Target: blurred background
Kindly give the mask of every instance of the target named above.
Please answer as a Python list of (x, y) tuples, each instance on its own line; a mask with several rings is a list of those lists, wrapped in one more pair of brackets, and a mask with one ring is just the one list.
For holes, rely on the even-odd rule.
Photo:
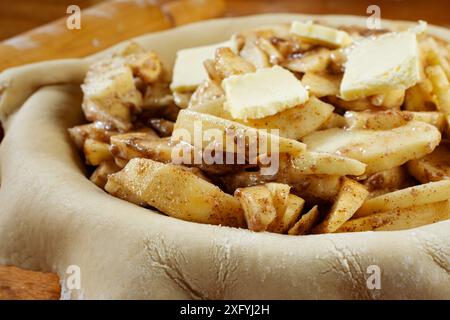
[[(385, 0), (381, 1), (367, 0), (224, 0), (225, 4), (224, 15), (229, 16), (235, 16), (266, 12), (292, 12), (328, 14), (326, 13), (366, 15), (366, 8), (372, 4), (380, 5), (382, 17), (411, 20), (422, 19), (435, 24), (446, 26), (450, 26), (450, 0)], [(16, 1), (6, 0), (0, 0), (0, 39), (5, 39), (61, 17), (65, 15), (67, 6), (75, 4), (83, 9), (111, 0), (20, 0)], [(159, 0), (135, 0), (135, 2), (161, 4), (169, 1)], [(197, 1), (200, 6), (208, 6), (208, 1)]]

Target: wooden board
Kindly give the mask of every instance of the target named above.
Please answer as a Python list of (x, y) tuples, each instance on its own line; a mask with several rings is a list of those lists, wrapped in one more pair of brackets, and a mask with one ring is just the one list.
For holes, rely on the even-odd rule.
[[(365, 15), (367, 6), (371, 4), (380, 5), (382, 17), (387, 18), (414, 20), (422, 19), (434, 24), (446, 26), (450, 26), (450, 16), (445, 8), (449, 6), (448, 0), (405, 0), (401, 1), (391, 0), (382, 0), (378, 1), (366, 0), (305, 0), (301, 1), (289, 0), (279, 0), (275, 1), (263, 0), (226, 0), (226, 15), (243, 15), (264, 12), (295, 12), (324, 14), (328, 13)], [(26, 0), (14, 1), (2, 0), (0, 4), (0, 41), (11, 37), (65, 16), (67, 7), (72, 4), (77, 4), (83, 9), (106, 0)], [(164, 1), (158, 0), (159, 4)]]

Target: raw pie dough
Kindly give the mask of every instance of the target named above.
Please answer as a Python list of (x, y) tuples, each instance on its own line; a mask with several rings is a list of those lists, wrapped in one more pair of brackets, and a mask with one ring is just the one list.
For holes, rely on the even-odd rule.
[[(245, 230), (186, 222), (162, 215), (113, 197), (98, 188), (86, 178), (79, 154), (68, 135), (67, 128), (82, 123), (80, 83), (90, 62), (98, 57), (125, 45), (121, 44), (105, 52), (83, 59), (44, 62), (12, 69), (0, 74), (0, 87), (3, 93), (0, 103), (0, 115), (7, 132), (0, 148), (1, 173), (0, 202), (0, 264), (11, 264), (30, 269), (56, 272), (61, 276), (62, 298), (117, 299), (370, 299), (450, 299), (450, 220), (406, 231), (290, 236), (271, 233), (255, 233)], [(135, 40), (146, 48), (152, 48), (162, 57), (165, 64), (171, 66), (177, 49), (222, 41), (236, 31), (257, 26), (302, 19), (316, 19), (338, 25), (347, 24), (365, 25), (366, 19), (347, 16), (311, 16), (280, 14), (213, 20), (140, 37)], [(381, 271), (381, 290), (369, 290), (366, 281), (371, 274), (366, 270), (371, 265), (379, 266)], [(67, 268), (72, 265), (79, 266), (81, 271), (81, 289), (69, 289)], [(431, 26), (434, 33), (450, 41), (450, 30)], [(387, 26), (393, 22), (382, 21)]]

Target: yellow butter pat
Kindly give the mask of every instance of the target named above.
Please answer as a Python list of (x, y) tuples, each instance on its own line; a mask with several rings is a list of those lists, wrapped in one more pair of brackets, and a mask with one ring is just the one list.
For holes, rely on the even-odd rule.
[(308, 100), (308, 92), (298, 79), (289, 71), (278, 66), (259, 69), (255, 72), (241, 75), (233, 75), (223, 80), (222, 85), (225, 92), (226, 101), (224, 105), (225, 110), (229, 112), (233, 118), (242, 120), (263, 118), (304, 103)]

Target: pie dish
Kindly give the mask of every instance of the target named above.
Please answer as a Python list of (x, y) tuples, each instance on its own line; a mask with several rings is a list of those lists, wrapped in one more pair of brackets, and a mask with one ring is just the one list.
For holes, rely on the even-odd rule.
[[(0, 263), (57, 272), (61, 275), (65, 298), (227, 299), (253, 299), (264, 298), (287, 299), (355, 298), (366, 299), (389, 298), (445, 298), (449, 296), (449, 220), (405, 231), (326, 234), (295, 237), (187, 222), (158, 214), (107, 195), (87, 179), (80, 159), (66, 132), (66, 128), (83, 123), (81, 109), (82, 96), (79, 88), (90, 65), (105, 55), (125, 48), (125, 43), (114, 48), (86, 59), (48, 62), (12, 69), (0, 75), (3, 91), (0, 110), (6, 133), (1, 149), (1, 170)], [(134, 39), (142, 47), (155, 50), (165, 65), (172, 65), (176, 51), (183, 48), (220, 42), (242, 29), (302, 19), (315, 19), (334, 25), (365, 25), (365, 18), (340, 16), (262, 15), (258, 16), (208, 21)], [(81, 271), (81, 290), (69, 290), (65, 280), (70, 276), (66, 271), (70, 265), (78, 265)], [(371, 290), (367, 287), (368, 267), (378, 265), (382, 272), (381, 290)], [(445, 39), (450, 39), (447, 29), (429, 27), (432, 32)], [(384, 22), (398, 26), (399, 22)]]

